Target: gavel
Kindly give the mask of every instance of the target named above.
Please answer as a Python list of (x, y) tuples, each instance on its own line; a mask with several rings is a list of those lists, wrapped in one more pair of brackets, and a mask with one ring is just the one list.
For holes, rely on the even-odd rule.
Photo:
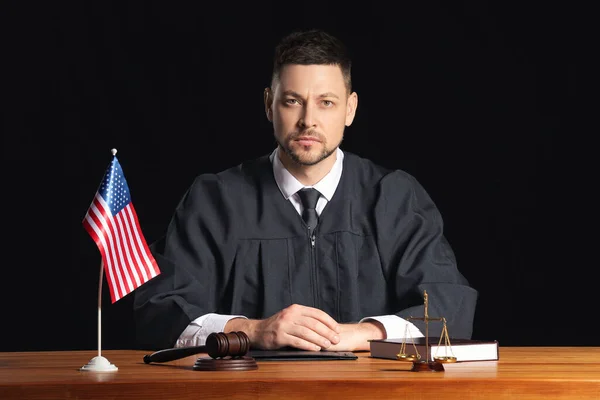
[(207, 337), (205, 346), (196, 346), (177, 348), (173, 348), (160, 350), (149, 355), (145, 355), (143, 359), (145, 363), (157, 362), (158, 363), (171, 361), (183, 358), (200, 353), (207, 353), (211, 358), (236, 357), (242, 357), (248, 353), (250, 346), (249, 338), (245, 332), (241, 332), (221, 333), (212, 333)]
[(206, 358), (200, 357), (194, 366), (194, 370), (239, 370), (258, 369), (255, 360), (251, 357), (244, 357), (250, 349), (250, 340), (245, 332), (240, 331), (228, 333), (212, 333), (207, 337), (205, 346), (194, 346), (178, 348), (163, 349), (143, 357), (144, 363), (149, 364), (153, 362), (160, 363), (176, 360), (200, 353), (207, 353), (211, 358)]

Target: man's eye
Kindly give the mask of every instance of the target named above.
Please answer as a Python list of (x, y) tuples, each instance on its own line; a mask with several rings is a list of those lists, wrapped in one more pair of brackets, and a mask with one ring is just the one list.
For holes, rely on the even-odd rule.
[(323, 105), (327, 107), (329, 107), (333, 106), (334, 103), (332, 101), (328, 100), (323, 100)]
[(286, 98), (285, 103), (291, 105), (298, 104), (298, 101), (295, 99), (287, 99)]

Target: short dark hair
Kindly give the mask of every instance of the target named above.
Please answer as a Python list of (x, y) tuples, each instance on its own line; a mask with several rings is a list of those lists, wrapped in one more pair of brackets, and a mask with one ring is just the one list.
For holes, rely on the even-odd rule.
[(348, 93), (352, 92), (351, 71), (351, 59), (344, 44), (337, 38), (330, 34), (318, 29), (312, 29), (310, 30), (293, 32), (283, 37), (275, 49), (272, 79), (272, 83), (278, 78), (282, 67), (290, 64), (311, 65), (315, 64), (320, 65), (338, 65), (341, 69)]

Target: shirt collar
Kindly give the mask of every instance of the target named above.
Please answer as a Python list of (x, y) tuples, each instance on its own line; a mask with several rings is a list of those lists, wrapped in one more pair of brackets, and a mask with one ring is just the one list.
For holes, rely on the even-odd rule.
[[(305, 187), (310, 187), (312, 186), (305, 186), (296, 179), (282, 164), (278, 156), (278, 148), (276, 148), (269, 157), (272, 163), (275, 180), (281, 192), (287, 201), (288, 199), (299, 190)], [(312, 187), (318, 190), (328, 201), (330, 201), (339, 183), (342, 173), (343, 161), (344, 155), (342, 150), (338, 147), (336, 150), (336, 161), (328, 174)]]

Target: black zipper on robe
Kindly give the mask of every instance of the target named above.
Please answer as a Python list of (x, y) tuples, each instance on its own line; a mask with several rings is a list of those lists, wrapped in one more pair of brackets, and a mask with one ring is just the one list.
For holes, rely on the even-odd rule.
[(310, 243), (310, 260), (312, 280), (313, 281), (312, 285), (313, 289), (313, 303), (315, 308), (319, 308), (318, 299), (318, 292), (317, 267), (315, 247), (316, 239), (316, 235), (314, 234), (314, 230), (309, 228), (308, 232), (308, 236)]

